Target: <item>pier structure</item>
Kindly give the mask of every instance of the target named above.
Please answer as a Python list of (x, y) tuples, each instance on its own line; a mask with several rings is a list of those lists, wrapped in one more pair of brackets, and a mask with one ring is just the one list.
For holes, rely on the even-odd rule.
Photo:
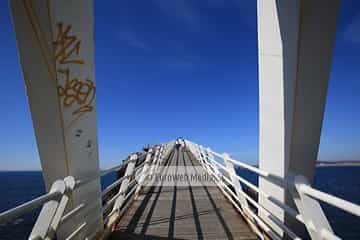
[[(103, 171), (99, 168), (98, 145), (96, 119), (96, 89), (94, 57), (93, 0), (11, 0), (10, 4), (23, 74), (47, 192), (35, 199), (0, 214), (0, 223), (10, 221), (36, 208), (42, 209), (28, 239), (275, 239), (342, 239), (333, 230), (320, 204), (324, 202), (360, 218), (360, 206), (316, 189), (312, 186), (324, 111), (339, 4), (338, 0), (300, 1), (258, 0), (259, 85), (260, 121), (259, 167), (252, 166), (231, 156), (182, 138), (147, 146), (131, 154), (118, 165)], [(101, 189), (101, 177), (116, 171), (117, 178), (106, 188)], [(258, 175), (259, 185), (252, 183), (243, 174), (246, 170)], [(179, 172), (185, 177), (171, 181)]]

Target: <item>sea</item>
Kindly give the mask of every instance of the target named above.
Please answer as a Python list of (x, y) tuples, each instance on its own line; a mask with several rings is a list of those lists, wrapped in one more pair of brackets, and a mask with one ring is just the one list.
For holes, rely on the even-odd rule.
[[(41, 195), (44, 194), (45, 190), (42, 173), (38, 171), (14, 171), (10, 172), (0, 172), (0, 213)], [(314, 186), (318, 189), (360, 205), (360, 167), (337, 167), (332, 166), (330, 167), (317, 167), (315, 175)], [(321, 203), (323, 209), (335, 233), (343, 239), (360, 239), (360, 219), (352, 215), (329, 205)], [(0, 224), (0, 240), (27, 239), (35, 222), (40, 209), (38, 209), (9, 222)], [(239, 169), (238, 174), (244, 177), (255, 184), (259, 183), (255, 174)], [(102, 188), (104, 188), (113, 182), (115, 178), (115, 174), (109, 174), (101, 179)]]

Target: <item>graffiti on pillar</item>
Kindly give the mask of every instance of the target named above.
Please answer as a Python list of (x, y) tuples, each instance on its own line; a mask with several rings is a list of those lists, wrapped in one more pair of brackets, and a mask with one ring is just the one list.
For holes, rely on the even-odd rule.
[(81, 41), (82, 40), (78, 40), (76, 36), (72, 35), (70, 35), (71, 25), (64, 27), (63, 22), (62, 24), (61, 22), (57, 24), (57, 28), (56, 30), (57, 32), (56, 39), (53, 43), (54, 47), (54, 57), (55, 61), (57, 61), (61, 64), (84, 64), (84, 60), (74, 58), (74, 55), (78, 56), (80, 51)]
[(71, 65), (82, 65), (87, 63), (80, 57), (81, 44), (81, 40), (71, 32), (72, 28), (71, 25), (66, 25), (60, 22), (56, 25), (56, 31), (55, 40), (53, 43), (53, 58), (56, 64), (57, 74), (57, 79), (63, 79), (62, 84), (58, 82), (57, 91), (63, 109), (71, 109), (71, 113), (75, 118), (71, 122), (76, 120), (84, 113), (93, 111), (94, 107), (95, 91), (95, 85), (93, 81), (85, 77), (81, 79), (78, 77), (74, 77), (71, 70)]
[(93, 109), (92, 103), (93, 103), (95, 96), (95, 87), (93, 82), (88, 79), (82, 80), (75, 78), (70, 77), (70, 70), (68, 69), (65, 70), (61, 69), (57, 72), (65, 76), (65, 84), (62, 86), (58, 86), (57, 90), (63, 106), (65, 108), (75, 105), (77, 107), (72, 112), (73, 116), (83, 112), (91, 112)]

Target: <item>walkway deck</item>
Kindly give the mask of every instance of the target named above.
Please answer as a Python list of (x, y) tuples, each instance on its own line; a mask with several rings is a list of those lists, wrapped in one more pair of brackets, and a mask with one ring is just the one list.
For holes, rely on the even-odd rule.
[[(121, 219), (115, 230), (112, 234), (109, 239), (257, 239), (241, 216), (224, 196), (216, 186), (157, 186), (143, 191), (139, 197), (135, 200)], [(197, 166), (199, 163), (190, 152), (183, 150), (174, 150), (167, 160), (166, 165), (171, 166)]]

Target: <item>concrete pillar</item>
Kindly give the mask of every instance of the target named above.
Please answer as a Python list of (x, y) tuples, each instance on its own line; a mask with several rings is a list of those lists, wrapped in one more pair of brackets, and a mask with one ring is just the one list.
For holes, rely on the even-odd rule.
[[(339, 0), (321, 0), (317, 1), (305, 0), (284, 1), (280, 0), (258, 0), (258, 29), (259, 63), (260, 126), (259, 165), (260, 169), (284, 178), (290, 173), (301, 174), (305, 176), (312, 182), (314, 174), (314, 168), (317, 157), (331, 62), (332, 51), (336, 28), (336, 22), (339, 5)], [(281, 188), (260, 177), (259, 182), (260, 189), (281, 201), (293, 205), (289, 195)], [(296, 227), (300, 235), (305, 234), (303, 229), (279, 208), (260, 196), (259, 202), (292, 228)], [(282, 235), (280, 228), (274, 227), (277, 232)]]
[(44, 178), (47, 190), (55, 180), (71, 175), (77, 180), (92, 179), (91, 181), (78, 187), (71, 196), (67, 211), (83, 203), (86, 205), (72, 218), (63, 224), (57, 233), (59, 239), (63, 239), (85, 222), (85, 227), (77, 236), (80, 240), (92, 234), (102, 230), (101, 193), (99, 171), (95, 100), (93, 4), (92, 0), (52, 0), (48, 1), (36, 0), (12, 0), (10, 2), (21, 64), (27, 92)]

